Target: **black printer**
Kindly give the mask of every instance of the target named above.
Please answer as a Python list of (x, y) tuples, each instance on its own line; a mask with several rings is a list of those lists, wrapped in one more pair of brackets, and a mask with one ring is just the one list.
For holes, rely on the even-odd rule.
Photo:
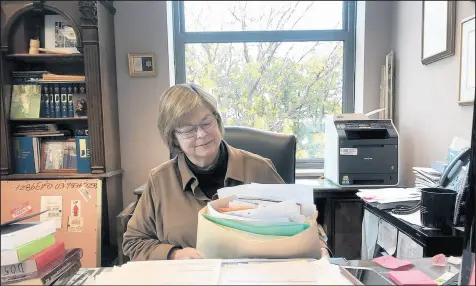
[(392, 121), (384, 119), (369, 119), (365, 114), (341, 114), (337, 115), (328, 115), (326, 119), (325, 132), (325, 143), (324, 174), (325, 178), (340, 186), (364, 187), (367, 186), (396, 186), (399, 182), (399, 147), (398, 149), (399, 138), (398, 133)]

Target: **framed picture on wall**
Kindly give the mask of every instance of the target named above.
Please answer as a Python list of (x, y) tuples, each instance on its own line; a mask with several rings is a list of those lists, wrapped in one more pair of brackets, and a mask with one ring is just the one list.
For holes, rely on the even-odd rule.
[(129, 72), (130, 76), (147, 76), (156, 75), (156, 71), (155, 54), (153, 53), (129, 53), (128, 56), (129, 68)]
[(459, 105), (469, 105), (473, 103), (475, 99), (475, 60), (476, 62), (475, 53), (475, 15), (474, 15), (461, 21), (461, 27), (460, 59), (459, 84)]
[(421, 40), (422, 44), (421, 49), (421, 60), (422, 64), (426, 65), (450, 56), (454, 55), (455, 49), (455, 39), (456, 1), (422, 1), (422, 31)]

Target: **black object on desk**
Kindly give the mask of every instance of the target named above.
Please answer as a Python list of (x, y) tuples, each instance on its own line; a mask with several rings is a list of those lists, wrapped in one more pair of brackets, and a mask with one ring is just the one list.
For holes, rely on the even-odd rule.
[(390, 212), (390, 210), (380, 210), (371, 204), (372, 203), (363, 202), (364, 209), (370, 212), (376, 216), (384, 220), (412, 239), (414, 241), (423, 247), (423, 257), (430, 257), (442, 253), (448, 256), (461, 256), (463, 244), (464, 232), (454, 228), (449, 229), (445, 231), (439, 230), (430, 230), (411, 224), (393, 216)]

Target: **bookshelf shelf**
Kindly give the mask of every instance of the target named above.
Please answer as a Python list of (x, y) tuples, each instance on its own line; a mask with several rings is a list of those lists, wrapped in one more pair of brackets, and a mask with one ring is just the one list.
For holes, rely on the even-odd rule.
[(78, 117), (62, 118), (26, 118), (10, 119), (11, 122), (60, 122), (79, 121), (85, 121), (89, 118), (86, 116), (82, 117)]
[(66, 64), (77, 63), (82, 63), (84, 60), (83, 54), (9, 54), (4, 56), (5, 60), (13, 61), (29, 63), (62, 63)]
[(122, 169), (117, 170), (105, 173), (93, 174), (89, 173), (85, 174), (73, 173), (48, 173), (26, 174), (18, 174), (2, 175), (1, 178), (3, 180), (33, 180), (56, 179), (96, 179), (107, 178), (115, 176), (123, 173)]

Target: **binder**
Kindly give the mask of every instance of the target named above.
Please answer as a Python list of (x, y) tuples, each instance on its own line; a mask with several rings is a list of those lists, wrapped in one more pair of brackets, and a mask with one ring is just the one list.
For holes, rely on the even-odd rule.
[(75, 138), (76, 142), (77, 162), (77, 172), (80, 173), (91, 173), (90, 160), (90, 154), (89, 141), (88, 136), (76, 136)]

